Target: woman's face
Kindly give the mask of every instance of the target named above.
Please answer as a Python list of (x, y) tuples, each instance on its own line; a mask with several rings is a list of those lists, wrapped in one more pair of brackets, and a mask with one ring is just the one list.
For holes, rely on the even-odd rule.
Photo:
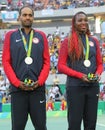
[(75, 29), (80, 33), (86, 33), (86, 32), (88, 28), (88, 20), (86, 15), (82, 13), (81, 14), (77, 14), (77, 16), (75, 18)]

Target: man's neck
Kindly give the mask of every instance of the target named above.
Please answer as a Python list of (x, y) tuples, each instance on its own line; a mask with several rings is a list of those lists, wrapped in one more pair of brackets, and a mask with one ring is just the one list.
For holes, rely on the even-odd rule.
[(31, 28), (22, 28), (23, 31), (24, 29), (25, 34), (29, 34), (29, 32), (33, 29)]

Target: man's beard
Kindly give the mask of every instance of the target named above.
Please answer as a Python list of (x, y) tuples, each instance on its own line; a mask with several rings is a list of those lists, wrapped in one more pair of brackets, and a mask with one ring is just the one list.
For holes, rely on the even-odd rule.
[(29, 23), (22, 23), (22, 26), (26, 28), (31, 28), (32, 27), (32, 23), (28, 24)]
[(31, 25), (24, 25), (25, 28), (31, 28), (33, 26)]

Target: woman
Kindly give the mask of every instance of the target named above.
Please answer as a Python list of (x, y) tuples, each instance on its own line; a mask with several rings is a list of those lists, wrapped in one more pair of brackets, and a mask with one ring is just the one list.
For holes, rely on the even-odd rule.
[[(81, 130), (81, 122), (83, 118), (84, 130), (95, 130), (96, 125), (97, 113), (98, 98), (99, 92), (99, 84), (98, 82), (100, 78), (100, 74), (103, 72), (102, 59), (98, 40), (90, 35), (90, 34), (87, 15), (83, 12), (79, 12), (74, 15), (74, 16), (72, 20), (72, 25), (71, 34), (66, 38), (65, 39), (61, 46), (59, 55), (58, 66), (58, 71), (67, 75), (66, 89), (67, 95), (68, 116), (68, 130)], [(94, 74), (94, 76), (92, 79), (87, 75), (90, 73)]]

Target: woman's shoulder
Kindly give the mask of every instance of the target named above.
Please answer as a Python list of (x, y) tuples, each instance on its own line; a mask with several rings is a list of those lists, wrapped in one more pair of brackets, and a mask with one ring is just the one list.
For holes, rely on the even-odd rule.
[(89, 38), (93, 40), (98, 41), (98, 38), (96, 36), (90, 35)]
[(68, 42), (68, 37), (67, 37), (63, 40), (62, 44), (66, 44), (67, 46)]

